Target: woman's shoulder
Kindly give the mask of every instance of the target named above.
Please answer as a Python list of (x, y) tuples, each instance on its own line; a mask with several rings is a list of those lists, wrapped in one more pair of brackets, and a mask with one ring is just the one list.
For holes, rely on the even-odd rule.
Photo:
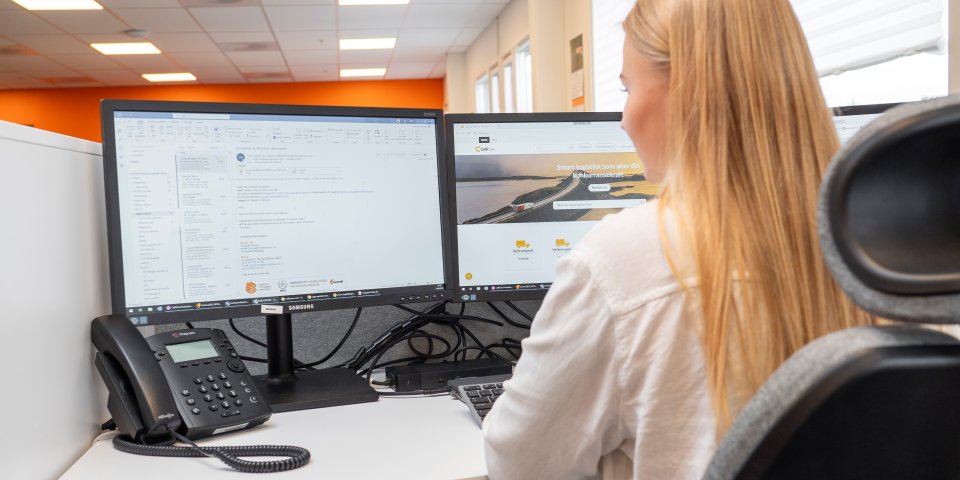
[[(604, 293), (614, 310), (631, 309), (657, 295), (675, 292), (678, 285), (668, 262), (661, 240), (658, 203), (654, 201), (604, 217), (576, 247), (571, 254), (588, 269), (592, 280)], [(669, 229), (669, 217), (666, 224)]]

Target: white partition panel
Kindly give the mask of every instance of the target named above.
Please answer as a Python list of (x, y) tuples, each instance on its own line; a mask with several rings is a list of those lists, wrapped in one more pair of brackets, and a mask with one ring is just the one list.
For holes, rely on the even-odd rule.
[(12, 479), (56, 478), (81, 456), (106, 416), (105, 391), (93, 365), (89, 328), (91, 318), (110, 312), (101, 152), (100, 144), (0, 121), (0, 312), (0, 367), (4, 384), (0, 398), (0, 410), (5, 414), (0, 436), (0, 477)]

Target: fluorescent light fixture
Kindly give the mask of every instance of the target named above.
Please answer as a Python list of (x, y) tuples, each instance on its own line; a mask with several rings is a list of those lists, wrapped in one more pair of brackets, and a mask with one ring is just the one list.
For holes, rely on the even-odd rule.
[(409, 3), (409, 0), (339, 0), (338, 4), (342, 6), (363, 5), (405, 5)]
[(143, 74), (142, 77), (151, 82), (166, 82), (189, 81), (193, 81), (197, 80), (193, 74), (184, 72), (185, 73), (167, 73), (147, 74)]
[(102, 10), (103, 8), (100, 4), (93, 0), (12, 0), (16, 3), (28, 10)]
[(341, 50), (357, 50), (380, 49), (391, 49), (395, 47), (396, 37), (390, 38), (369, 38), (347, 39), (340, 39), (339, 44)]
[(340, 77), (371, 77), (384, 76), (387, 68), (360, 68), (356, 69), (340, 69)]
[(125, 55), (148, 54), (160, 54), (161, 52), (156, 46), (149, 42), (135, 42), (131, 43), (94, 43), (89, 45), (105, 55)]

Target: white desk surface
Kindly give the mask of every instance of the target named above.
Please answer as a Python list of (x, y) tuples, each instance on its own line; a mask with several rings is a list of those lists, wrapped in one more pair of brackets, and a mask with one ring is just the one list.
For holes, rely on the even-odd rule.
[[(264, 424), (255, 428), (200, 440), (199, 445), (239, 445), (280, 444), (302, 446), (311, 452), (310, 463), (298, 469), (269, 475), (269, 478), (352, 479), (444, 479), (485, 478), (486, 471), (481, 430), (462, 403), (449, 396), (407, 398), (382, 398), (377, 402), (275, 414)], [(65, 480), (138, 480), (183, 478), (234, 479), (241, 475), (213, 458), (172, 458), (137, 456), (115, 450), (108, 436), (93, 445), (61, 478)]]

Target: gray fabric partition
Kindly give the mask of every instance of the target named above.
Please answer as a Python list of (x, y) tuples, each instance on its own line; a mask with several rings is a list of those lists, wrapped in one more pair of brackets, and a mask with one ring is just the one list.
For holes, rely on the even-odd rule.
[[(343, 337), (353, 320), (356, 309), (293, 314), (293, 338), (295, 355), (298, 360), (306, 362), (317, 360), (327, 355)], [(349, 360), (360, 348), (368, 345), (396, 323), (408, 319), (410, 314), (392, 306), (364, 308), (357, 326), (339, 352), (325, 364), (331, 366)], [(464, 325), (474, 332), (484, 344), (498, 343), (505, 337), (522, 341), (530, 332), (507, 324), (502, 327), (473, 321), (463, 321)], [(218, 328), (224, 330), (242, 355), (254, 357), (265, 358), (267, 350), (240, 337), (233, 332), (226, 320), (193, 323), (194, 327)], [(265, 317), (237, 318), (234, 322), (243, 333), (265, 342)], [(499, 321), (500, 317), (484, 303), (467, 304), (465, 314)], [(381, 362), (413, 355), (411, 350), (404, 344), (397, 346), (382, 357)], [(454, 343), (455, 337), (449, 328), (430, 324), (425, 330), (440, 335)], [(540, 301), (522, 301), (513, 303), (532, 317), (540, 306)], [(497, 307), (512, 319), (521, 324), (527, 321), (501, 303), (496, 303)], [(249, 369), (254, 375), (267, 373), (265, 363), (246, 362)], [(170, 324), (156, 327), (158, 332), (185, 328), (184, 324)], [(430, 303), (405, 305), (420, 311), (429, 308)], [(413, 340), (418, 347), (426, 351), (426, 340)], [(459, 304), (448, 305), (448, 312), (459, 313)], [(505, 351), (495, 350), (505, 358), (512, 359)], [(478, 353), (472, 350), (467, 357), (472, 358)]]

